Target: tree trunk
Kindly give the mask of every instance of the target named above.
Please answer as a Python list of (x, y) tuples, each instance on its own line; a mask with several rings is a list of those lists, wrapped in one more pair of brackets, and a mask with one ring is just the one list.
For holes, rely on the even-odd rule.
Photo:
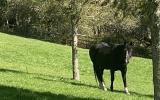
[(72, 15), (71, 18), (71, 24), (72, 38), (72, 66), (73, 70), (72, 68), (73, 74), (73, 80), (79, 80), (80, 79), (78, 65), (78, 52), (77, 48), (78, 42), (77, 33), (78, 35), (77, 29), (78, 31), (77, 24), (78, 23), (74, 23), (74, 20)]
[(71, 29), (73, 37), (72, 38), (72, 66), (73, 70), (72, 68), (73, 72), (73, 79), (75, 80), (79, 80), (80, 79), (78, 65), (78, 59), (77, 48), (78, 40), (77, 36), (78, 32), (77, 34), (78, 27), (77, 29), (78, 22), (80, 18), (79, 16), (80, 13), (81, 12), (77, 11), (77, 6), (75, 1), (77, 0), (72, 0), (70, 1), (72, 12), (72, 13), (70, 17), (71, 17)]
[(72, 43), (72, 59), (73, 73), (73, 79), (75, 80), (79, 80), (80, 79), (78, 65), (78, 60), (77, 47), (78, 42), (77, 33), (77, 28), (76, 27), (72, 27), (74, 28), (73, 32), (74, 31)]
[(152, 57), (153, 63), (153, 75), (154, 91), (154, 100), (160, 100), (160, 3), (158, 2), (157, 2), (159, 6), (158, 6), (156, 11), (156, 15), (153, 15), (152, 18), (151, 24), (152, 23), (151, 27), (150, 27), (152, 35), (152, 49), (153, 59)]
[(152, 41), (153, 45), (152, 46), (152, 51), (153, 53), (152, 52), (153, 56), (152, 60), (153, 62), (153, 76), (154, 90), (154, 100), (160, 100), (160, 32), (159, 30), (158, 34), (153, 33), (152, 37)]

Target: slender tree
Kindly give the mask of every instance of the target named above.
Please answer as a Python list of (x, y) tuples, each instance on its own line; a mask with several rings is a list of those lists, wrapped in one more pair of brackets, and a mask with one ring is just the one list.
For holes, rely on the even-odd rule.
[(160, 1), (158, 0), (150, 0), (149, 2), (148, 0), (150, 11), (149, 18), (151, 22), (149, 25), (150, 25), (150, 27), (152, 35), (152, 48), (153, 60), (152, 58), (153, 62), (153, 75), (154, 91), (154, 100), (160, 100)]
[(72, 39), (72, 66), (73, 70), (72, 68), (73, 72), (73, 79), (75, 80), (79, 80), (80, 79), (78, 65), (78, 60), (77, 47), (78, 41), (77, 36), (78, 32), (77, 34), (77, 28), (78, 20), (80, 20), (76, 17), (78, 13), (77, 8), (75, 1), (76, 0), (71, 0), (70, 4), (71, 8), (71, 16), (70, 14), (71, 25)]
[(154, 100), (160, 100), (160, 0), (148, 0), (145, 4), (144, 6), (143, 4), (143, 17), (141, 19), (141, 23), (145, 24), (150, 30), (151, 34), (152, 44), (152, 54), (153, 70), (153, 75), (154, 91)]
[(78, 64), (78, 55), (77, 53), (78, 49), (77, 51), (78, 40), (77, 35), (78, 33), (77, 32), (78, 28), (75, 26), (74, 25), (72, 22), (72, 36), (73, 34), (72, 39), (72, 60), (73, 74), (73, 79), (75, 80), (79, 80), (80, 78)]
[(89, 0), (81, 1), (83, 2), (79, 4), (79, 3), (75, 1), (77, 0), (71, 0), (70, 2), (71, 10), (70, 8), (71, 12), (70, 17), (71, 21), (71, 25), (72, 39), (72, 61), (73, 75), (73, 79), (76, 80), (80, 80), (79, 70), (78, 65), (78, 56), (77, 52), (78, 52), (77, 48), (78, 42), (78, 37), (77, 39), (78, 31), (77, 33), (78, 29), (78, 23), (80, 19), (80, 14), (82, 10), (83, 5), (85, 5), (88, 1)]

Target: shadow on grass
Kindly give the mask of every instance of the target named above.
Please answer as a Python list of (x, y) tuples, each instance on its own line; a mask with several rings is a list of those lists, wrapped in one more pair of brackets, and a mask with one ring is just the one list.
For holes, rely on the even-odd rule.
[(61, 94), (56, 94), (48, 92), (37, 92), (26, 89), (19, 88), (13, 87), (4, 86), (0, 86), (0, 100), (89, 100), (87, 99), (93, 100), (97, 100), (93, 98), (82, 98), (78, 97), (68, 96)]
[(63, 77), (55, 79), (57, 80), (53, 79), (48, 79), (40, 77), (36, 77), (34, 78), (39, 79), (47, 81), (56, 81), (65, 83), (77, 86), (82, 86), (94, 88), (99, 88), (96, 86), (90, 85), (82, 83), (79, 81), (75, 81), (71, 79), (67, 78), (63, 78)]
[[(14, 70), (8, 69), (0, 69), (0, 72), (9, 72), (21, 74), (37, 75), (38, 76), (34, 78), (39, 79), (47, 81), (57, 81), (66, 83), (79, 86), (84, 86), (89, 87), (96, 88), (98, 87), (94, 86), (82, 83), (73, 81), (71, 81), (72, 79), (60, 77), (56, 76), (57, 77), (54, 76), (41, 74), (39, 73), (29, 73), (21, 71)], [(42, 76), (48, 77), (50, 78), (45, 78)]]
[[(2, 68), (1, 67), (0, 72), (9, 72), (21, 74), (25, 74), (36, 75), (49, 76), (51, 75), (47, 75), (46, 75), (38, 73), (31, 73), (17, 70), (9, 69)], [(53, 76), (51, 76), (51, 77), (52, 77)]]
[(0, 69), (0, 72), (6, 72), (19, 73), (24, 73), (26, 72), (17, 71), (17, 70), (5, 69)]
[[(65, 83), (74, 85), (79, 86), (83, 86), (87, 87), (98, 88), (98, 86), (94, 86), (90, 85), (75, 81), (72, 81), (72, 79), (60, 77), (55, 76), (47, 75), (36, 73), (29, 73), (15, 70), (7, 69), (0, 69), (0, 72), (10, 72), (14, 73), (23, 74), (36, 75), (38, 76), (34, 78), (46, 81), (56, 81)], [(0, 86), (0, 98), (1, 96), (1, 95), (3, 92), (1, 88), (7, 88), (3, 90), (9, 89), (8, 90), (8, 91), (12, 91), (17, 92), (22, 91), (22, 93), (29, 93), (29, 94), (33, 93), (33, 95), (27, 97), (27, 98), (29, 97), (34, 98), (35, 95), (39, 95), (37, 96), (39, 97), (43, 96), (43, 98), (47, 97), (48, 98), (44, 100), (51, 100), (50, 98), (52, 98), (52, 99), (55, 98), (54, 100), (58, 99), (63, 100), (85, 100), (85, 98), (69, 97), (68, 97), (64, 95), (59, 95), (48, 93), (46, 93), (32, 92), (28, 90), (18, 89), (11, 87)], [(136, 92), (134, 92), (130, 91), (130, 94), (134, 96), (134, 95), (139, 96), (151, 98), (153, 98), (153, 95), (149, 94), (143, 94)], [(116, 90), (112, 91), (116, 93), (120, 93), (124, 94), (124, 91)], [(17, 99), (20, 100), (36, 100), (34, 99)], [(13, 100), (11, 99), (3, 99), (6, 100)], [(43, 100), (44, 99), (37, 99), (39, 100)], [(111, 90), (109, 89), (108, 89), (109, 91)], [(96, 99), (91, 99), (94, 100)], [(45, 75), (45, 79), (44, 77)], [(47, 77), (49, 78), (46, 78)]]
[[(129, 91), (131, 96), (132, 94), (134, 97), (134, 95), (138, 96), (143, 97), (153, 98), (153, 95), (149, 94), (143, 94), (131, 91)], [(116, 90), (115, 90), (112, 92), (119, 93), (123, 93), (124, 95), (124, 91)]]

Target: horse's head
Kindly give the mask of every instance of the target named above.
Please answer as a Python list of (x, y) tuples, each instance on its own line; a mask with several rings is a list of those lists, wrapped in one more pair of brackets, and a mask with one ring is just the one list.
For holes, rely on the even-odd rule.
[(130, 43), (124, 42), (123, 49), (123, 55), (125, 62), (125, 64), (128, 64), (129, 62), (130, 57), (131, 59), (133, 48), (133, 43), (132, 42)]

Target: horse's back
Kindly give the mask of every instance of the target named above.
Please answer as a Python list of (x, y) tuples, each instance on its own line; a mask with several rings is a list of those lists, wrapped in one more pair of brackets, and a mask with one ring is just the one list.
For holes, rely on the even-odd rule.
[(104, 66), (106, 66), (106, 63), (109, 63), (107, 64), (111, 63), (111, 55), (112, 49), (110, 45), (106, 43), (102, 42), (102, 43), (97, 44), (91, 47), (89, 51), (91, 60), (92, 60), (93, 64)]

